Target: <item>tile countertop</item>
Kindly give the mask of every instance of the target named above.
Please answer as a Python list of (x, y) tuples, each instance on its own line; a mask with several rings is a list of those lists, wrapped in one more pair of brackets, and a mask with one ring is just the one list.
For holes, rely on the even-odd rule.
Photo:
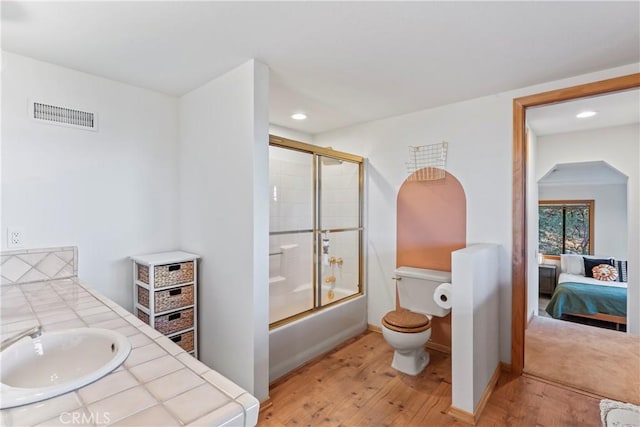
[(125, 426), (253, 426), (257, 423), (259, 404), (256, 398), (226, 378), (195, 359), (166, 337), (141, 321), (120, 306), (74, 278), (25, 284), (0, 286), (0, 316), (2, 327), (2, 339), (39, 323), (43, 326), (43, 332), (82, 327), (97, 327), (117, 331), (128, 337), (132, 347), (130, 355), (118, 369), (95, 382), (69, 393), (36, 403), (0, 411), (0, 426), (100, 426), (104, 425)]

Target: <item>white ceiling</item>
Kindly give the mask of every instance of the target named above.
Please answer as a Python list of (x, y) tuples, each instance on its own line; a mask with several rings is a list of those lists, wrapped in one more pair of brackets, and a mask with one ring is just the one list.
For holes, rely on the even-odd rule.
[(628, 177), (604, 161), (591, 161), (589, 162), (567, 163), (557, 164), (537, 182), (541, 185), (587, 185), (610, 184), (627, 184)]
[[(596, 97), (583, 98), (573, 101), (526, 109), (526, 113), (528, 126), (539, 136), (578, 131), (640, 123), (640, 90), (630, 90)], [(576, 114), (585, 111), (594, 111), (599, 113), (593, 117), (581, 119), (576, 118)]]
[[(304, 132), (317, 133), (345, 126), (622, 65), (640, 62), (640, 2), (240, 2), (2, 2), (2, 49), (93, 74), (174, 95), (182, 95), (254, 57), (270, 67), (270, 122)], [(306, 121), (296, 122), (288, 116), (300, 110), (310, 115)]]

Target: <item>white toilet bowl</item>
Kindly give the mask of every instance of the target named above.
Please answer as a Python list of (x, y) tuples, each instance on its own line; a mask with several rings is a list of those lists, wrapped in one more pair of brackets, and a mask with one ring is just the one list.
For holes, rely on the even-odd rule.
[(428, 365), (430, 358), (424, 347), (431, 335), (431, 328), (419, 333), (405, 333), (392, 330), (383, 325), (382, 330), (383, 335), (388, 344), (394, 348), (394, 354), (392, 362), (392, 368), (409, 375), (417, 375)]
[(441, 299), (438, 293), (440, 288), (444, 286), (450, 286), (451, 276), (450, 272), (401, 266), (396, 269), (396, 309), (387, 313), (382, 320), (382, 330), (384, 338), (394, 349), (392, 367), (401, 372), (411, 375), (418, 375), (429, 363), (429, 356), (425, 349), (425, 345), (431, 336), (431, 316), (444, 317), (449, 314), (451, 308), (444, 305), (448, 302)]
[(394, 354), (392, 364), (392, 368), (409, 375), (417, 375), (429, 364), (429, 356), (424, 347), (431, 335), (431, 326), (429, 317), (424, 315), (410, 312), (406, 310), (388, 312), (383, 319), (382, 324), (382, 332), (384, 337), (388, 344), (394, 348)]

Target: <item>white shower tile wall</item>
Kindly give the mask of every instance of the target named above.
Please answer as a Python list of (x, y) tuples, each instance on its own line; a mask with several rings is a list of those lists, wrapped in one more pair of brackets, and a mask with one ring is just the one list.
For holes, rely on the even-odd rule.
[(312, 233), (305, 233), (301, 234), (291, 234), (271, 236), (270, 241), (270, 274), (270, 278), (279, 277), (287, 278), (288, 287), (294, 288), (299, 285), (311, 283), (313, 256), (313, 246)]
[[(321, 201), (322, 209), (321, 228), (326, 229), (341, 229), (355, 228), (359, 226), (359, 165), (355, 163), (343, 162), (342, 164), (322, 165), (322, 186)], [(323, 277), (332, 276), (336, 278), (335, 287), (347, 290), (354, 293), (358, 291), (359, 261), (359, 234), (356, 230), (330, 233), (330, 256), (343, 259), (342, 265), (323, 266)]]
[(77, 247), (73, 246), (67, 247), (58, 247), (39, 249), (30, 249), (2, 252), (0, 258), (1, 266), (0, 264), (1, 285), (10, 285), (37, 282), (47, 280), (69, 278), (77, 275), (78, 267), (78, 254)]
[(355, 163), (345, 162), (339, 164), (324, 165), (321, 169), (322, 190), (321, 193), (321, 229), (337, 229), (358, 227), (359, 223), (359, 165)]
[(333, 276), (336, 278), (335, 287), (355, 293), (358, 291), (358, 280), (359, 266), (358, 247), (359, 243), (357, 230), (330, 234), (330, 256), (343, 259), (342, 265), (336, 264), (328, 266), (322, 266), (322, 274), (323, 280), (328, 276)]
[[(312, 157), (307, 154), (270, 146), (270, 231), (300, 230), (313, 228), (313, 200)], [(343, 162), (341, 163), (321, 164), (321, 209), (320, 228), (325, 229), (355, 228), (359, 226), (359, 165), (355, 163)], [(292, 292), (295, 288), (312, 283), (313, 248), (312, 234), (304, 234), (271, 235), (270, 242), (270, 278), (283, 277), (287, 282), (278, 282), (280, 287)], [(331, 275), (336, 277), (335, 286), (357, 292), (359, 268), (359, 247), (358, 232), (338, 232), (330, 234), (330, 256), (344, 260), (342, 266), (323, 267), (323, 277)]]
[(302, 158), (289, 159), (270, 158), (270, 231), (309, 229), (313, 228), (313, 197), (311, 167), (310, 159)]
[[(270, 231), (309, 230), (313, 229), (313, 201), (312, 156), (298, 152), (270, 147), (270, 186), (271, 190), (270, 199)], [(279, 293), (293, 290), (300, 285), (311, 283), (313, 246), (311, 233), (276, 235), (270, 237), (270, 277), (281, 277), (287, 279), (284, 284), (287, 290), (281, 289)]]

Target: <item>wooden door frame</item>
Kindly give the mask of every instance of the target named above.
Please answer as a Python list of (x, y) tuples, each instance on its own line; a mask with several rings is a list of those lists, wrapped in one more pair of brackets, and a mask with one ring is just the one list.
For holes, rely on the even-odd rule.
[(513, 228), (512, 243), (512, 322), (511, 345), (511, 372), (521, 376), (524, 366), (524, 344), (526, 322), (527, 296), (526, 273), (527, 275), (526, 250), (527, 239), (526, 232), (527, 219), (526, 212), (527, 150), (525, 130), (526, 108), (562, 102), (581, 98), (606, 94), (640, 87), (640, 72), (624, 76), (517, 98), (513, 99), (513, 174), (512, 207)]

